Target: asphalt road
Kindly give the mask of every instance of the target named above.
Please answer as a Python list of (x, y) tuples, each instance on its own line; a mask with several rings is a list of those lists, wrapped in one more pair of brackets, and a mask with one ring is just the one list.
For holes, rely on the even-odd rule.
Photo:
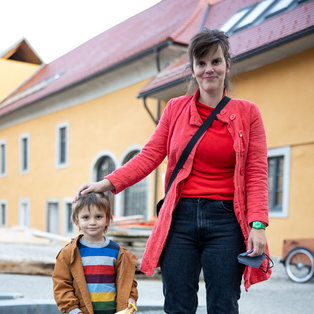
[[(270, 280), (254, 285), (246, 293), (243, 288), (240, 304), (240, 314), (314, 314), (314, 279), (307, 283), (299, 284), (290, 281), (285, 274), (283, 266), (276, 261), (273, 275)], [(16, 293), (22, 296), (29, 301), (31, 299), (52, 299), (52, 284), (51, 277), (47, 276), (37, 276), (6, 274), (0, 274), (0, 293)], [(138, 306), (152, 306), (161, 307), (163, 303), (162, 286), (160, 280), (138, 279), (139, 297)], [(205, 290), (204, 283), (200, 282), (199, 299), (200, 308), (197, 313), (201, 314), (207, 312), (204, 310), (205, 302)], [(163, 313), (163, 311), (148, 311), (145, 313)], [(0, 299), (0, 306), (2, 301)]]

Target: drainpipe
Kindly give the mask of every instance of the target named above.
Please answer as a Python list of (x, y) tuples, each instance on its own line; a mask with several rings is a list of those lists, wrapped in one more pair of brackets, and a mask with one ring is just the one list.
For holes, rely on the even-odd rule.
[[(146, 110), (151, 118), (155, 124), (156, 125), (157, 125), (160, 119), (160, 100), (157, 101), (157, 106), (156, 119), (153, 115), (147, 106), (146, 97), (145, 95), (143, 98), (143, 103)], [(158, 188), (157, 190), (158, 180), (158, 168), (155, 169), (154, 178), (154, 204), (157, 204), (157, 196)], [(160, 65), (160, 61), (159, 48), (158, 46), (154, 49), (156, 65), (157, 69), (157, 72), (160, 72), (161, 68)], [(156, 214), (155, 211), (154, 214)]]
[[(146, 102), (146, 96), (144, 96), (143, 99), (143, 103), (146, 110), (153, 121), (156, 125), (157, 125), (159, 121), (159, 117), (157, 114), (157, 119), (155, 119), (155, 118), (149, 109)], [(160, 101), (158, 100), (157, 106), (159, 107), (159, 105)], [(158, 107), (157, 110), (158, 112)]]
[[(155, 118), (149, 109), (146, 102), (146, 96), (144, 96), (143, 99), (143, 103), (146, 110), (153, 121), (156, 125), (158, 124), (160, 117), (160, 102), (158, 99), (157, 104), (157, 118)], [(157, 71), (159, 73), (161, 69), (160, 64), (160, 58), (159, 51), (160, 47), (158, 46), (157, 45), (154, 49), (155, 58)]]
[[(158, 166), (155, 170), (154, 187), (154, 204), (156, 205), (158, 201), (157, 198), (158, 187), (157, 189), (158, 183)], [(157, 103), (157, 119), (158, 123), (160, 119), (160, 100), (158, 100)], [(154, 215), (156, 215), (156, 207), (154, 207)]]
[(206, 7), (205, 13), (204, 14), (203, 19), (201, 23), (199, 31), (202, 31), (203, 29), (209, 14), (210, 9), (210, 5), (208, 4)]
[(159, 52), (159, 48), (157, 45), (154, 50), (155, 54), (156, 65), (157, 67), (157, 71), (160, 72), (160, 61)]
[[(154, 204), (157, 204), (157, 197), (158, 187), (157, 189), (158, 183), (158, 177), (159, 173), (158, 170), (158, 166), (155, 170), (154, 195)], [(157, 46), (155, 50), (155, 55), (156, 61), (157, 71), (160, 72), (160, 61), (159, 50)], [(157, 110), (156, 114), (157, 120), (156, 126), (157, 125), (160, 119), (160, 100), (158, 100), (157, 103)], [(154, 215), (156, 215), (155, 208), (154, 206)]]

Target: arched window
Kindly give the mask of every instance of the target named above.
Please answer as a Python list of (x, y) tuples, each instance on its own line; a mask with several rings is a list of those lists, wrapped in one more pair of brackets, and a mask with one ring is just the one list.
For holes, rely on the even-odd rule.
[[(97, 181), (103, 180), (104, 177), (109, 174), (115, 170), (115, 166), (114, 162), (111, 157), (105, 156), (100, 159), (99, 160), (97, 164)], [(109, 191), (105, 193), (109, 198), (110, 203), (111, 205), (112, 211), (114, 214), (114, 196), (112, 192)]]
[[(124, 191), (123, 200), (124, 214), (125, 216), (134, 215), (143, 215), (145, 220), (147, 217), (147, 213), (148, 193), (148, 189), (147, 178), (143, 179), (134, 185), (128, 188)], [(124, 160), (123, 163), (124, 165), (126, 163), (139, 153), (139, 150), (136, 150), (129, 153)]]

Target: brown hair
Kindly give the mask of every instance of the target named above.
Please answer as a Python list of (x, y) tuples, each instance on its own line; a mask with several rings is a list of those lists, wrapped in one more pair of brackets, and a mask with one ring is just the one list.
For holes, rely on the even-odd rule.
[[(77, 221), (79, 212), (84, 208), (88, 208), (89, 212), (91, 208), (93, 206), (94, 206), (101, 210), (105, 211), (106, 221), (109, 222), (108, 227), (112, 220), (112, 215), (110, 203), (108, 197), (106, 196), (102, 193), (87, 193), (89, 194), (80, 195), (79, 199), (78, 200), (72, 210), (72, 220), (75, 224)], [(107, 231), (107, 227), (104, 231), (105, 232)]]
[[(191, 69), (193, 69), (193, 60), (198, 59), (203, 57), (212, 49), (216, 49), (220, 46), (222, 50), (226, 63), (230, 60), (230, 55), (229, 51), (230, 49), (228, 37), (225, 33), (216, 29), (210, 31), (208, 28), (204, 28), (203, 30), (193, 36), (190, 40), (188, 48), (188, 55)], [(193, 94), (199, 86), (193, 77), (188, 84), (188, 94)], [(230, 87), (230, 79), (226, 73), (224, 84), (224, 90), (228, 90)]]

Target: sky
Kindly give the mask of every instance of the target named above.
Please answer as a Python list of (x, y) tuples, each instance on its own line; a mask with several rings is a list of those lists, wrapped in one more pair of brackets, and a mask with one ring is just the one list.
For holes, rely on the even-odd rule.
[(75, 48), (81, 44), (132, 16), (160, 2), (160, 0), (14, 0), (14, 1), (1, 1), (0, 34), (0, 52), (5, 51), (21, 39), (25, 38), (33, 49), (44, 62), (48, 63), (54, 60)]

